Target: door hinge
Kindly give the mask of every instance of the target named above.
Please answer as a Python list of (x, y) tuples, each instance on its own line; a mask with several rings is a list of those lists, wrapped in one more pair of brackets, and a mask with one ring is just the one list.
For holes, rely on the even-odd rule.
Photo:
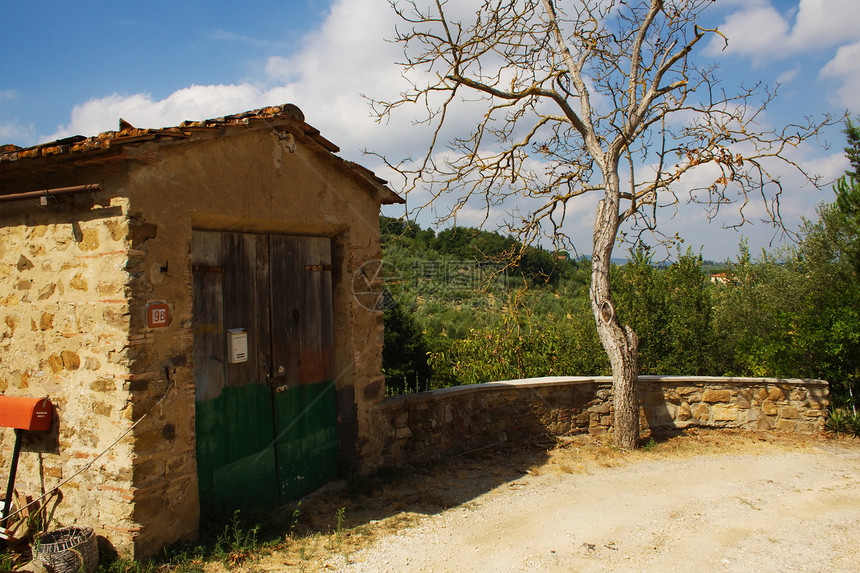
[(221, 273), (225, 272), (225, 267), (221, 266), (208, 265), (196, 264), (192, 264), (192, 272), (208, 272)]

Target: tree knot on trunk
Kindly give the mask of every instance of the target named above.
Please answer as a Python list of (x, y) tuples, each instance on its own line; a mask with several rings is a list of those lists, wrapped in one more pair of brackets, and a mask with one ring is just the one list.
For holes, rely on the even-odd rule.
[(600, 317), (603, 323), (608, 325), (615, 315), (615, 311), (612, 303), (608, 299), (604, 299), (600, 305), (599, 312)]

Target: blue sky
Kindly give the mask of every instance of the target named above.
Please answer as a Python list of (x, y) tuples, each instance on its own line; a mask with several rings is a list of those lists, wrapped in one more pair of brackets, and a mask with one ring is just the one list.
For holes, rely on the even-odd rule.
[[(304, 111), (307, 121), (342, 148), (341, 155), (388, 176), (377, 160), (361, 154), (362, 148), (391, 153), (421, 153), (421, 131), (411, 127), (408, 113), (383, 126), (373, 123), (361, 94), (389, 96), (398, 84), (399, 48), (383, 41), (392, 35), (396, 20), (385, 0), (191, 1), (106, 2), (96, 1), (29, 3), (4, 0), (0, 30), (0, 142), (26, 146), (74, 134), (91, 135), (116, 128), (119, 116), (139, 127), (162, 127), (190, 119), (202, 119), (285, 102), (295, 103)], [(715, 41), (699, 52), (702, 59), (718, 61), (725, 85), (761, 80), (770, 84), (781, 83), (780, 97), (765, 119), (772, 124), (795, 121), (808, 114), (860, 112), (860, 4), (859, 0), (717, 0), (707, 19), (729, 37), (729, 47), (723, 51)], [(700, 211), (685, 209), (665, 225), (670, 234), (676, 231), (708, 259), (734, 258), (742, 234), (721, 228), (726, 220), (706, 224)], [(837, 126), (826, 134), (830, 149), (810, 145), (797, 150), (794, 156), (803, 166), (831, 181), (847, 166), (841, 151), (845, 141)], [(815, 203), (833, 198), (829, 186), (821, 191), (804, 187), (787, 172), (783, 211), (788, 226), (798, 226), (801, 216), (814, 217)], [(586, 202), (569, 219), (581, 251), (587, 252), (594, 207)], [(762, 224), (742, 229), (753, 251), (771, 245), (773, 231)], [(480, 215), (463, 212), (459, 224), (476, 223)]]

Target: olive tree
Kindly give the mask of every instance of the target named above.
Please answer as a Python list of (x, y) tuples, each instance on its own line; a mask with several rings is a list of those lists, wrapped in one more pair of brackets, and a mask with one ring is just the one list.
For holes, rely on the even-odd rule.
[[(657, 216), (660, 209), (684, 202), (700, 203), (711, 217), (731, 203), (738, 206), (736, 224), (747, 222), (748, 204), (761, 199), (771, 220), (779, 222), (779, 197), (783, 189), (772, 165), (782, 160), (805, 174), (786, 152), (817, 132), (830, 118), (772, 129), (760, 126), (761, 115), (776, 94), (765, 86), (742, 87), (730, 93), (721, 88), (714, 65), (699, 66), (690, 55), (708, 38), (724, 39), (719, 31), (698, 25), (711, 0), (389, 0), (400, 19), (395, 40), (403, 45), (403, 74), (412, 86), (395, 99), (370, 99), (380, 121), (389, 121), (397, 108), (417, 105), (432, 135), (423, 157), (385, 161), (406, 178), (404, 193), (430, 197), (429, 204), (445, 196), (453, 205), (443, 219), (476, 202), (487, 210), (516, 203), (505, 225), (524, 245), (550, 237), (558, 249), (571, 244), (564, 218), (571, 203), (597, 194), (591, 250), (591, 305), (599, 336), (612, 366), (615, 443), (624, 448), (634, 448), (638, 438), (637, 359), (638, 337), (632, 328), (618, 321), (610, 292), (610, 257), (620, 236), (635, 241), (645, 229), (661, 237)], [(693, 170), (705, 172), (708, 184), (682, 188), (678, 182)], [(470, 112), (476, 114), (471, 122), (462, 121)]]

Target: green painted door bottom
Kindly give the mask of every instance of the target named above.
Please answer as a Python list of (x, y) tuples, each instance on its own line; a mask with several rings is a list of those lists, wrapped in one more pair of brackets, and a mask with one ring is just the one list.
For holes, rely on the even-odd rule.
[(236, 388), (226, 388), (219, 397), (196, 403), (197, 450), (199, 485), (201, 505), (231, 508), (257, 508), (274, 507), (312, 491), (336, 477), (338, 444), (335, 426), (335, 390), (333, 381), (325, 381), (274, 392), (265, 384), (250, 385)]

